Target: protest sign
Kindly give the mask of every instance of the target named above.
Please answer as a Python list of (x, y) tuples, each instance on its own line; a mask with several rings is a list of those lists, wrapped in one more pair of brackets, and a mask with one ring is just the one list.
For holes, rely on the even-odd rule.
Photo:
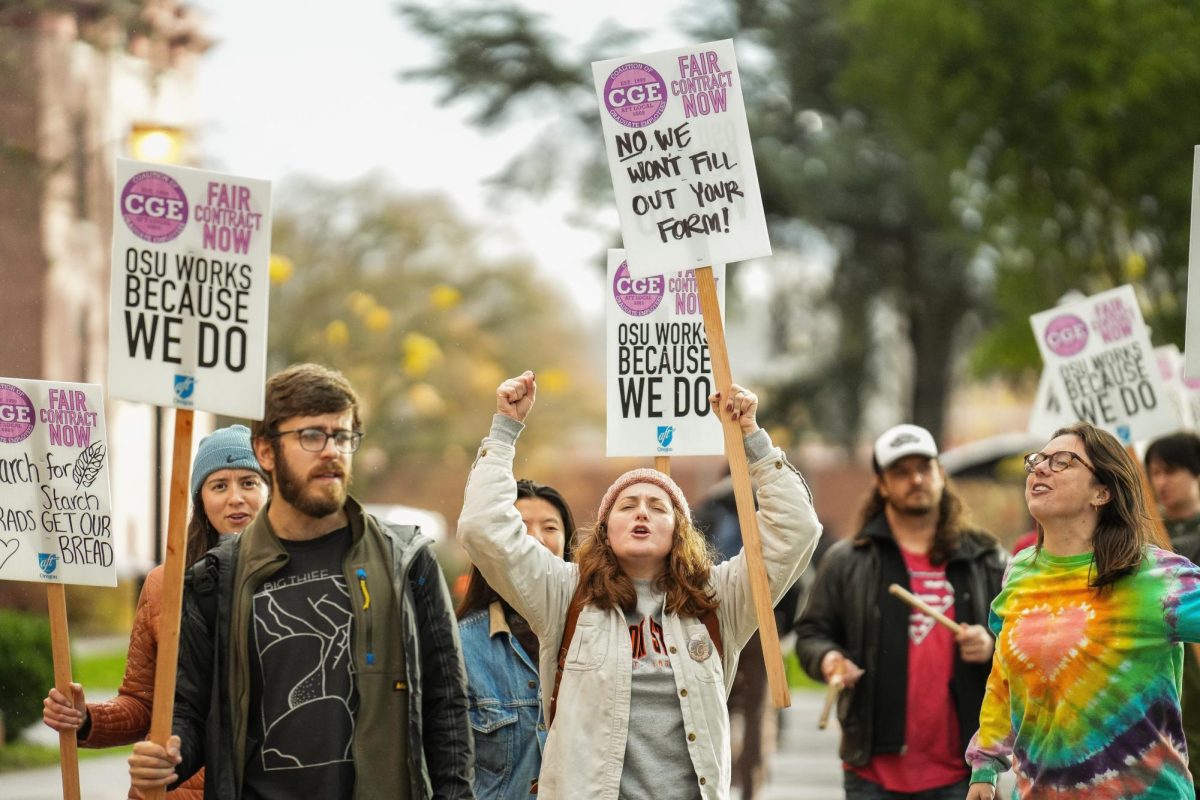
[(637, 278), (770, 255), (770, 247), (732, 40), (726, 40), (592, 63), (607, 151), (630, 274)]
[(1078, 302), (1059, 306), (1033, 315), (1031, 323), (1048, 372), (1052, 372), (1054, 393), (1074, 419), (1087, 421), (1112, 433), (1127, 447), (1136, 441), (1152, 439), (1178, 429), (1181, 423), (1161, 378), (1133, 288), (1126, 285), (1093, 296)]
[(1071, 409), (1063, 404), (1055, 392), (1055, 373), (1048, 368), (1041, 373), (1028, 426), (1029, 432), (1048, 437), (1053, 431), (1070, 424), (1076, 419)]
[(109, 391), (113, 396), (153, 404), (257, 419), (262, 417), (269, 285), (270, 227), (270, 184), (265, 181), (200, 170), (118, 159), (116, 168), (110, 308)]
[(1183, 357), (1176, 345), (1170, 344), (1154, 348), (1154, 356), (1167, 396), (1173, 407), (1181, 428), (1190, 429), (1194, 426), (1193, 408), (1187, 383), (1183, 377)]
[(1185, 379), (1200, 380), (1200, 144), (1194, 148), (1193, 163), (1187, 292), (1186, 305), (1184, 361), (1183, 371)]
[(109, 479), (109, 464), (102, 389), (97, 385), (0, 378), (0, 580), (107, 586), (116, 586)]
[[(635, 279), (629, 275), (623, 250), (608, 250), (607, 347), (607, 456), (722, 455), (723, 443), (720, 427), (713, 421), (707, 397), (714, 391), (711, 363), (694, 270), (677, 270), (667, 274)], [(722, 296), (724, 288), (724, 267), (715, 267), (716, 280)]]
[[(71, 668), (64, 584), (116, 586), (109, 478), (109, 462), (102, 388), (91, 384), (0, 378), (0, 579), (41, 583), (46, 586), (56, 689), (70, 697)], [(75, 733), (60, 732), (60, 764), (64, 799), (78, 800), (80, 793)]]

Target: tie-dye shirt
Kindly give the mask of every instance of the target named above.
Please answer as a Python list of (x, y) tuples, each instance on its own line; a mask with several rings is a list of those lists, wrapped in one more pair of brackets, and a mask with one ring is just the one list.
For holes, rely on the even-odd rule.
[(1019, 798), (1088, 798), (1092, 800), (1176, 799), (1196, 797), (1187, 764), (1180, 709), (1183, 643), (1200, 641), (1200, 569), (1180, 556), (1149, 546), (1136, 574), (1119, 579), (1110, 590), (1098, 592), (1087, 585), (1093, 569), (1091, 553), (1058, 558), (1030, 547), (1013, 560), (1003, 589), (993, 603), (989, 624), (998, 641), (977, 732), (967, 752), (974, 782), (995, 783), (997, 774), (1013, 764)]

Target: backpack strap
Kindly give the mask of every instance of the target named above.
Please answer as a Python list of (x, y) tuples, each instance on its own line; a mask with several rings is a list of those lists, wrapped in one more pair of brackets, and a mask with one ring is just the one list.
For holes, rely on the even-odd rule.
[(557, 659), (557, 665), (552, 695), (549, 706), (549, 718), (547, 724), (548, 729), (553, 723), (556, 712), (557, 699), (567, 656), (584, 603), (582, 585), (576, 588), (568, 608), (561, 642)]
[(719, 621), (715, 607), (705, 612), (700, 618), (707, 630), (712, 641), (719, 659), (723, 661), (724, 655)]
[[(547, 728), (552, 725), (556, 714), (557, 699), (568, 652), (573, 639), (579, 616), (585, 604), (582, 595), (582, 589), (580, 585), (573, 595), (567, 611), (563, 634), (558, 654), (554, 684), (549, 706), (549, 717)], [(715, 648), (719, 659), (723, 660), (724, 654), (719, 621), (715, 607), (705, 612), (700, 618), (706, 628)]]

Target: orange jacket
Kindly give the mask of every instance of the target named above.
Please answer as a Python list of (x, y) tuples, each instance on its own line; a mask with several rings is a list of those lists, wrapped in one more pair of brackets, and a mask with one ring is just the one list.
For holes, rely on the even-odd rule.
[[(131, 635), (124, 678), (117, 697), (104, 703), (87, 703), (91, 724), (87, 736), (79, 740), (80, 747), (103, 748), (130, 744), (145, 738), (150, 730), (156, 666), (158, 627), (161, 610), (163, 567), (158, 565), (147, 575), (138, 602)], [(203, 800), (204, 774), (202, 770), (166, 796), (174, 800)], [(141, 800), (141, 794), (131, 786), (128, 797), (132, 800)]]

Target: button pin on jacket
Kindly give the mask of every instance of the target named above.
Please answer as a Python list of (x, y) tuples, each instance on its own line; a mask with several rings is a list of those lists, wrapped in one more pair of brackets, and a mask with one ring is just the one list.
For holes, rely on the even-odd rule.
[(690, 637), (687, 647), (688, 652), (692, 659), (699, 662), (707, 660), (712, 655), (712, 646), (708, 638), (701, 634), (695, 634)]

